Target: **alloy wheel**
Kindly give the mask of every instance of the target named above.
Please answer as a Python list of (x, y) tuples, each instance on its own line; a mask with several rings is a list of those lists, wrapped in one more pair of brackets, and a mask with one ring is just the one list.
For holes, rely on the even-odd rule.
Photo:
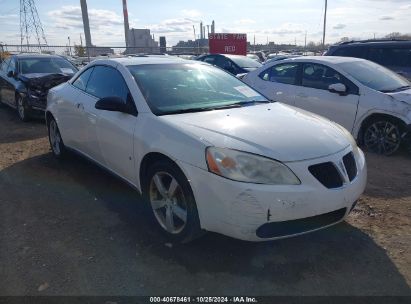
[(151, 178), (149, 189), (149, 199), (156, 219), (163, 229), (172, 234), (178, 234), (184, 229), (187, 223), (187, 202), (182, 188), (174, 176), (166, 172), (158, 172)]
[(17, 108), (20, 119), (24, 121), (26, 118), (26, 110), (25, 110), (23, 98), (20, 95), (17, 100)]
[(364, 144), (368, 150), (376, 153), (386, 155), (390, 155), (397, 151), (400, 146), (401, 142), (401, 136), (400, 131), (397, 125), (389, 121), (378, 121), (373, 123), (365, 130), (364, 139)]

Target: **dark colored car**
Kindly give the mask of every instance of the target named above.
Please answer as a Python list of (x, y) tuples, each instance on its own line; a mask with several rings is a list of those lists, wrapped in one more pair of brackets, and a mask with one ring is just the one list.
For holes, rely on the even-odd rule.
[(247, 73), (256, 69), (262, 66), (262, 64), (246, 56), (239, 55), (215, 54), (210, 54), (206, 55), (199, 56), (196, 60), (202, 61), (216, 66), (221, 68), (235, 75)]
[(411, 40), (367, 40), (363, 41), (357, 41), (345, 42), (331, 46), (325, 54), (327, 56), (338, 56), (362, 58), (375, 62), (388, 68), (403, 76), (409, 80), (411, 80)]
[(74, 65), (64, 58), (52, 55), (28, 54), (20, 54), (11, 56), (3, 61), (0, 66), (0, 102), (17, 109), (19, 116), (22, 121), (26, 121), (32, 116), (39, 114), (43, 114), (47, 104), (47, 98), (48, 90), (53, 87), (70, 79), (78, 70)]

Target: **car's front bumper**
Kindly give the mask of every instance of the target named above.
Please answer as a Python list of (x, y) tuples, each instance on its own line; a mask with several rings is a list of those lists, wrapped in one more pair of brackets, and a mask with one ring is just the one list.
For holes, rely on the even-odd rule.
[(345, 183), (342, 187), (335, 189), (328, 189), (324, 186), (309, 172), (308, 167), (314, 164), (332, 161), (337, 167), (341, 162), (342, 157), (350, 152), (350, 147), (333, 155), (316, 159), (285, 163), (301, 180), (301, 185), (280, 186), (255, 184), (232, 181), (183, 162), (178, 163), (189, 179), (196, 200), (202, 229), (215, 232), (243, 240), (260, 241), (282, 238), (309, 232), (329, 226), (343, 220), (364, 190), (366, 183), (367, 175), (364, 155), (360, 149), (355, 156), (357, 168), (357, 174), (354, 180)]

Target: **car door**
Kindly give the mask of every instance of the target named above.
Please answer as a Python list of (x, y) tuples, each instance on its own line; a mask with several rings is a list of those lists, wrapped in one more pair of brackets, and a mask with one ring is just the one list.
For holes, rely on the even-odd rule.
[[(296, 87), (295, 92), (295, 106), (323, 116), (338, 123), (350, 131), (352, 131), (356, 116), (359, 99), (358, 88), (349, 80), (335, 70), (325, 65), (314, 63), (303, 63), (301, 74), (301, 85)], [(346, 85), (347, 91), (343, 94), (329, 91), (329, 85), (340, 83)]]
[[(7, 72), (6, 72), (4, 85), (2, 89), (2, 101), (14, 107), (16, 106), (15, 102), (16, 102), (15, 96), (16, 88), (18, 84), (16, 59), (12, 57), (9, 64), (7, 68)], [(14, 75), (10, 77), (6, 75), (11, 71)]]
[(3, 101), (1, 102), (6, 103), (6, 100), (4, 96), (3, 96), (6, 85), (7, 79), (7, 72), (8, 66), (10, 62), (10, 58), (6, 58), (1, 64), (0, 69), (0, 101)]
[(85, 102), (90, 99), (90, 96), (85, 92), (87, 83), (90, 77), (94, 67), (91, 67), (82, 72), (71, 84), (69, 82), (65, 87), (64, 94), (64, 98), (61, 99), (58, 109), (58, 122), (60, 131), (65, 144), (70, 147), (85, 153), (82, 146), (87, 140), (87, 132), (84, 128), (83, 115), (83, 106)]
[(282, 102), (287, 104), (294, 105), (295, 102), (294, 97), (294, 91), (296, 87), (298, 70), (301, 64), (293, 62), (288, 63), (284, 63), (278, 64), (268, 68), (259, 74), (255, 75), (251, 85), (264, 95), (271, 100)]
[(131, 114), (112, 111), (100, 110), (95, 108), (95, 103), (98, 99), (106, 97), (118, 97), (135, 109), (135, 105), (123, 76), (116, 68), (108, 66), (96, 66), (87, 85), (86, 92), (96, 97), (93, 103), (90, 103), (84, 106), (85, 115), (87, 127), (90, 131), (89, 133), (88, 150), (94, 155), (93, 158), (97, 159), (109, 169), (127, 180), (132, 181), (134, 177), (133, 140), (134, 129), (136, 121), (136, 116)]

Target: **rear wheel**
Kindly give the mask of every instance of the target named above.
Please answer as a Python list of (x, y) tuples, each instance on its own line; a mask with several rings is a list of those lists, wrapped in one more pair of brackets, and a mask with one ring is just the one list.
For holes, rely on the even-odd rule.
[(60, 159), (63, 158), (66, 153), (66, 149), (62, 139), (61, 136), (57, 123), (54, 118), (51, 118), (49, 123), (48, 126), (49, 140), (52, 152), (53, 153), (55, 157)]
[(22, 96), (18, 95), (17, 94), (16, 101), (16, 105), (19, 117), (21, 121), (27, 122), (29, 119), (29, 110), (26, 102)]
[(187, 242), (199, 237), (202, 233), (195, 200), (191, 188), (187, 179), (182, 172), (173, 162), (164, 160), (156, 163), (149, 168), (145, 180), (143, 192), (146, 201), (149, 203), (154, 222), (165, 235), (173, 241), (182, 242)]
[(366, 148), (370, 151), (378, 154), (387, 155), (391, 155), (396, 152), (399, 148), (401, 144), (401, 129), (397, 122), (393, 120), (387, 119), (379, 119), (373, 121), (368, 124), (364, 130), (363, 137), (363, 142)]

